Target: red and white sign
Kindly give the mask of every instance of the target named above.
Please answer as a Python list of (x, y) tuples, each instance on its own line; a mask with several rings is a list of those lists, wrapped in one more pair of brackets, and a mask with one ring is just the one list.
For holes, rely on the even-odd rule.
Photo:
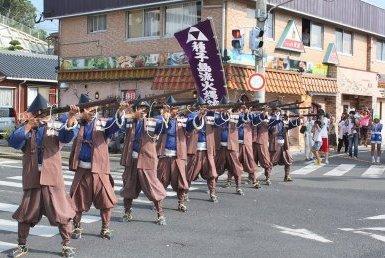
[(266, 81), (264, 75), (260, 73), (255, 73), (249, 77), (248, 84), (248, 89), (251, 91), (260, 91), (264, 89)]
[(128, 101), (135, 100), (136, 98), (136, 90), (122, 90), (121, 93), (122, 99), (126, 101)]

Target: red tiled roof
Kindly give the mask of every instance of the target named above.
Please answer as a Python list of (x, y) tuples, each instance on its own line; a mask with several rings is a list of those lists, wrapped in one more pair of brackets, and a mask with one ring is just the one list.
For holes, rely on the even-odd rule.
[(307, 92), (330, 93), (337, 93), (338, 91), (337, 80), (333, 78), (329, 78), (316, 76), (308, 75), (303, 75), (302, 78), (304, 87)]

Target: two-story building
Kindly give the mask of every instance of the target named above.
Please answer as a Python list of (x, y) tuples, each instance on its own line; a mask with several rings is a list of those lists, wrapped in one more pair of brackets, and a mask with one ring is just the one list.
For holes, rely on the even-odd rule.
[[(254, 57), (248, 47), (248, 33), (257, 23), (255, 13), (255, 1), (247, 0), (205, 0), (201, 1), (163, 0), (108, 1), (83, 1), (67, 0), (63, 1), (45, 0), (45, 19), (59, 19), (58, 52), (61, 59), (61, 68), (59, 74), (61, 85), (61, 105), (75, 103), (80, 93), (87, 93), (93, 98), (102, 98), (113, 95), (119, 95), (130, 98), (138, 94), (147, 95), (169, 90), (195, 87), (186, 59), (173, 34), (208, 17), (212, 18), (220, 49), (226, 49), (231, 60), (225, 65), (227, 83), (232, 99), (236, 98), (247, 90), (248, 79), (254, 72)], [(285, 101), (303, 100), (306, 105), (313, 104), (314, 108), (325, 108), (327, 112), (339, 116), (343, 110), (367, 106), (374, 109), (379, 115), (385, 114), (384, 96), (378, 88), (379, 79), (385, 70), (385, 10), (359, 0), (345, 0), (335, 1), (313, 0), (301, 1), (296, 0), (274, 9), (266, 21), (264, 41), (264, 64), (266, 68), (266, 100), (281, 98)], [(243, 35), (245, 44), (242, 50), (232, 49), (233, 29), (239, 29)], [(273, 7), (281, 1), (269, 0), (269, 8)]]

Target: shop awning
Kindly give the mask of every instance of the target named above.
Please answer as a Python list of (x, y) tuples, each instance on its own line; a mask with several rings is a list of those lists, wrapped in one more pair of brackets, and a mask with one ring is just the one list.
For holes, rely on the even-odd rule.
[[(157, 72), (154, 79), (153, 86), (153, 90), (165, 90), (186, 89), (195, 88), (195, 83), (188, 65), (183, 67), (170, 67), (160, 68)], [(266, 89), (268, 93), (292, 94), (301, 95), (305, 95), (306, 92), (302, 86), (300, 74), (295, 72), (267, 70), (266, 73), (267, 84)], [(248, 78), (254, 73), (254, 69), (248, 67), (231, 65), (226, 65), (225, 68), (227, 84), (229, 89), (238, 90), (248, 90)]]
[(133, 69), (121, 69), (99, 70), (80, 70), (76, 71), (72, 70), (72, 71), (63, 70), (59, 72), (59, 81), (62, 82), (80, 81), (78, 82), (87, 81), (101, 81), (124, 80), (147, 79), (153, 79), (158, 68), (135, 68)]
[(335, 94), (338, 92), (337, 79), (331, 78), (323, 77), (308, 75), (303, 75), (302, 77), (303, 81), (303, 85), (306, 91), (310, 93), (333, 94)]

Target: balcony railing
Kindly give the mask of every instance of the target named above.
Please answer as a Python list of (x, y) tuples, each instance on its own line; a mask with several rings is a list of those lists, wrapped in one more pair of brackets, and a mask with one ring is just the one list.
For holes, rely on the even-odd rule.
[(17, 29), (26, 33), (41, 40), (45, 40), (45, 36), (40, 32), (40, 30), (29, 27), (22, 24), (14, 20), (9, 18), (2, 15), (0, 15), (0, 23), (1, 23), (10, 27)]

